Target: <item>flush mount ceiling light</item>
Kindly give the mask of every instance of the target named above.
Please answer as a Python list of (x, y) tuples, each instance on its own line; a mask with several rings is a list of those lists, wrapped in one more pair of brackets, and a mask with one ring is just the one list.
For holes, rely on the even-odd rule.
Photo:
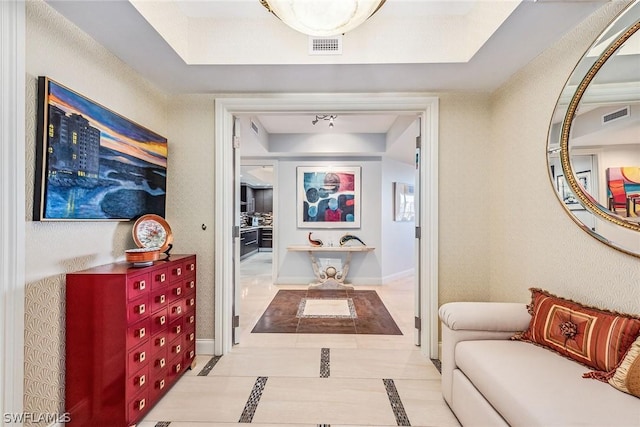
[(262, 5), (287, 25), (298, 31), (311, 36), (327, 37), (345, 33), (355, 28), (363, 23), (371, 16), (384, 4), (386, 0), (260, 0)]
[(337, 117), (337, 115), (333, 114), (331, 115), (316, 115), (314, 120), (312, 120), (312, 124), (315, 125), (321, 120), (328, 120), (329, 122), (329, 128), (333, 128), (334, 126), (334, 121)]

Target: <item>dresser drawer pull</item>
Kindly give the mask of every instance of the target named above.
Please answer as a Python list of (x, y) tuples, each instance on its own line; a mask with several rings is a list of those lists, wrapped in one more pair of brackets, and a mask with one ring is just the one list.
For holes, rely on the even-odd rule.
[(192, 349), (189, 353), (189, 358), (192, 358), (190, 359), (194, 358), (195, 353)]
[(156, 297), (156, 301), (157, 303), (164, 304), (166, 300), (166, 298), (164, 294), (157, 296)]
[(156, 345), (160, 347), (164, 346), (165, 344), (165, 337), (161, 337), (156, 340)]
[(193, 332), (189, 334), (189, 341), (194, 341), (195, 335)]
[(194, 263), (190, 263), (188, 266), (188, 268), (190, 271), (194, 271), (195, 269), (195, 265)]
[(175, 306), (177, 307), (173, 307), (173, 313), (177, 314), (181, 314), (182, 311), (181, 306)]
[(143, 375), (139, 377), (137, 381), (138, 386), (142, 387), (145, 383), (146, 381), (146, 377), (147, 376)]
[(134, 307), (134, 311), (138, 314), (144, 314), (146, 310), (146, 308), (145, 304), (141, 304), (139, 305)]
[(177, 296), (181, 295), (181, 287), (178, 287), (174, 289), (174, 294)]
[(141, 328), (137, 330), (136, 331), (136, 336), (139, 338), (143, 338), (146, 334), (146, 330), (145, 328)]
[(192, 324), (194, 323), (195, 319), (195, 318), (193, 315), (189, 317), (189, 323)]
[(158, 388), (160, 390), (164, 389), (165, 385), (165, 380), (163, 379), (161, 380), (156, 382), (156, 388)]
[(156, 360), (156, 366), (159, 366), (160, 368), (164, 368), (166, 364), (166, 362), (165, 358), (160, 358), (162, 359)]
[(179, 362), (178, 364), (174, 366), (174, 372), (177, 373), (181, 371), (181, 365)]
[(135, 283), (134, 288), (139, 290), (143, 290), (146, 288), (146, 284), (145, 280), (142, 280)]
[(194, 282), (193, 280), (189, 282), (188, 285), (189, 288), (192, 289), (195, 287), (195, 280)]
[(141, 399), (137, 404), (137, 409), (140, 410), (144, 409), (146, 403), (146, 399)]
[(164, 325), (166, 322), (166, 318), (164, 315), (159, 317), (159, 323), (160, 325)]
[(136, 359), (139, 362), (144, 362), (146, 358), (146, 352), (142, 351), (143, 352), (138, 353)]
[(180, 276), (182, 273), (181, 268), (176, 268), (175, 270), (175, 274), (176, 276)]
[(195, 300), (196, 299), (192, 298), (188, 300), (187, 303), (190, 306), (194, 306), (195, 304)]
[(181, 347), (180, 345), (176, 345), (175, 347), (174, 345), (174, 352), (175, 354), (179, 354), (181, 351)]
[(157, 275), (157, 280), (162, 283), (163, 282), (165, 282), (166, 278), (166, 277), (165, 273), (164, 273)]
[(180, 334), (181, 330), (181, 326), (180, 325), (176, 325), (178, 326), (175, 326), (174, 330), (175, 334)]

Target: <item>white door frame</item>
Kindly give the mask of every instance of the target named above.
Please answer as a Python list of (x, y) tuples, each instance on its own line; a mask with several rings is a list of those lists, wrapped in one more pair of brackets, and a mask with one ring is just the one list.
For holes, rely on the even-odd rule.
[(322, 111), (331, 111), (337, 113), (360, 112), (408, 112), (420, 114), (423, 139), (422, 160), (423, 172), (420, 184), (420, 222), (422, 229), (422, 238), (420, 242), (420, 254), (421, 312), (421, 338), (423, 354), (431, 358), (438, 358), (438, 323), (437, 319), (438, 299), (438, 126), (439, 104), (437, 97), (417, 94), (324, 94), (274, 94), (218, 97), (215, 101), (215, 239), (214, 310), (214, 349), (216, 356), (225, 354), (232, 349), (232, 310), (233, 296), (231, 282), (233, 278), (233, 258), (230, 249), (233, 238), (233, 203), (229, 203), (233, 194), (233, 174), (232, 115), (237, 114), (256, 114), (268, 112), (306, 112), (312, 114)]
[[(25, 2), (20, 0), (0, 1), (0, 61), (3, 65), (0, 70), (0, 204), (2, 212), (0, 218), (0, 356), (2, 360), (0, 370), (0, 413), (20, 414), (23, 410), (24, 356), (24, 306), (25, 284), (25, 99), (25, 62), (26, 54), (25, 45), (26, 35)], [(0, 425), (6, 425), (1, 420)]]

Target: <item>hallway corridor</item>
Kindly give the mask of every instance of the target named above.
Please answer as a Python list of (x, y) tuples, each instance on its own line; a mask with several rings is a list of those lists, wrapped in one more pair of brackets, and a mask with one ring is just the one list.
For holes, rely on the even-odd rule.
[(224, 357), (197, 355), (197, 367), (185, 374), (139, 425), (139, 427), (221, 427), (239, 423), (252, 423), (263, 427), (272, 426), (308, 427), (325, 426), (415, 426), (446, 427), (459, 425), (442, 398), (440, 390), (440, 374), (432, 362), (423, 356), (413, 342), (413, 277), (381, 286), (356, 288), (375, 290), (402, 331), (402, 335), (264, 333), (250, 333), (279, 289), (306, 289), (307, 286), (274, 286), (271, 279), (271, 253), (262, 252), (243, 260), (241, 268), (242, 303), (240, 344)]

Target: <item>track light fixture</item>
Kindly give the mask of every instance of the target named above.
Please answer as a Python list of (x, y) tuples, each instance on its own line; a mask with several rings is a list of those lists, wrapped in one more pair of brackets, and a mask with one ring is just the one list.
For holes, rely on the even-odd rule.
[(329, 128), (333, 129), (334, 125), (334, 121), (337, 117), (337, 115), (333, 114), (329, 115), (316, 115), (314, 120), (312, 120), (312, 124), (315, 125), (319, 122), (317, 121), (324, 120), (329, 121)]

